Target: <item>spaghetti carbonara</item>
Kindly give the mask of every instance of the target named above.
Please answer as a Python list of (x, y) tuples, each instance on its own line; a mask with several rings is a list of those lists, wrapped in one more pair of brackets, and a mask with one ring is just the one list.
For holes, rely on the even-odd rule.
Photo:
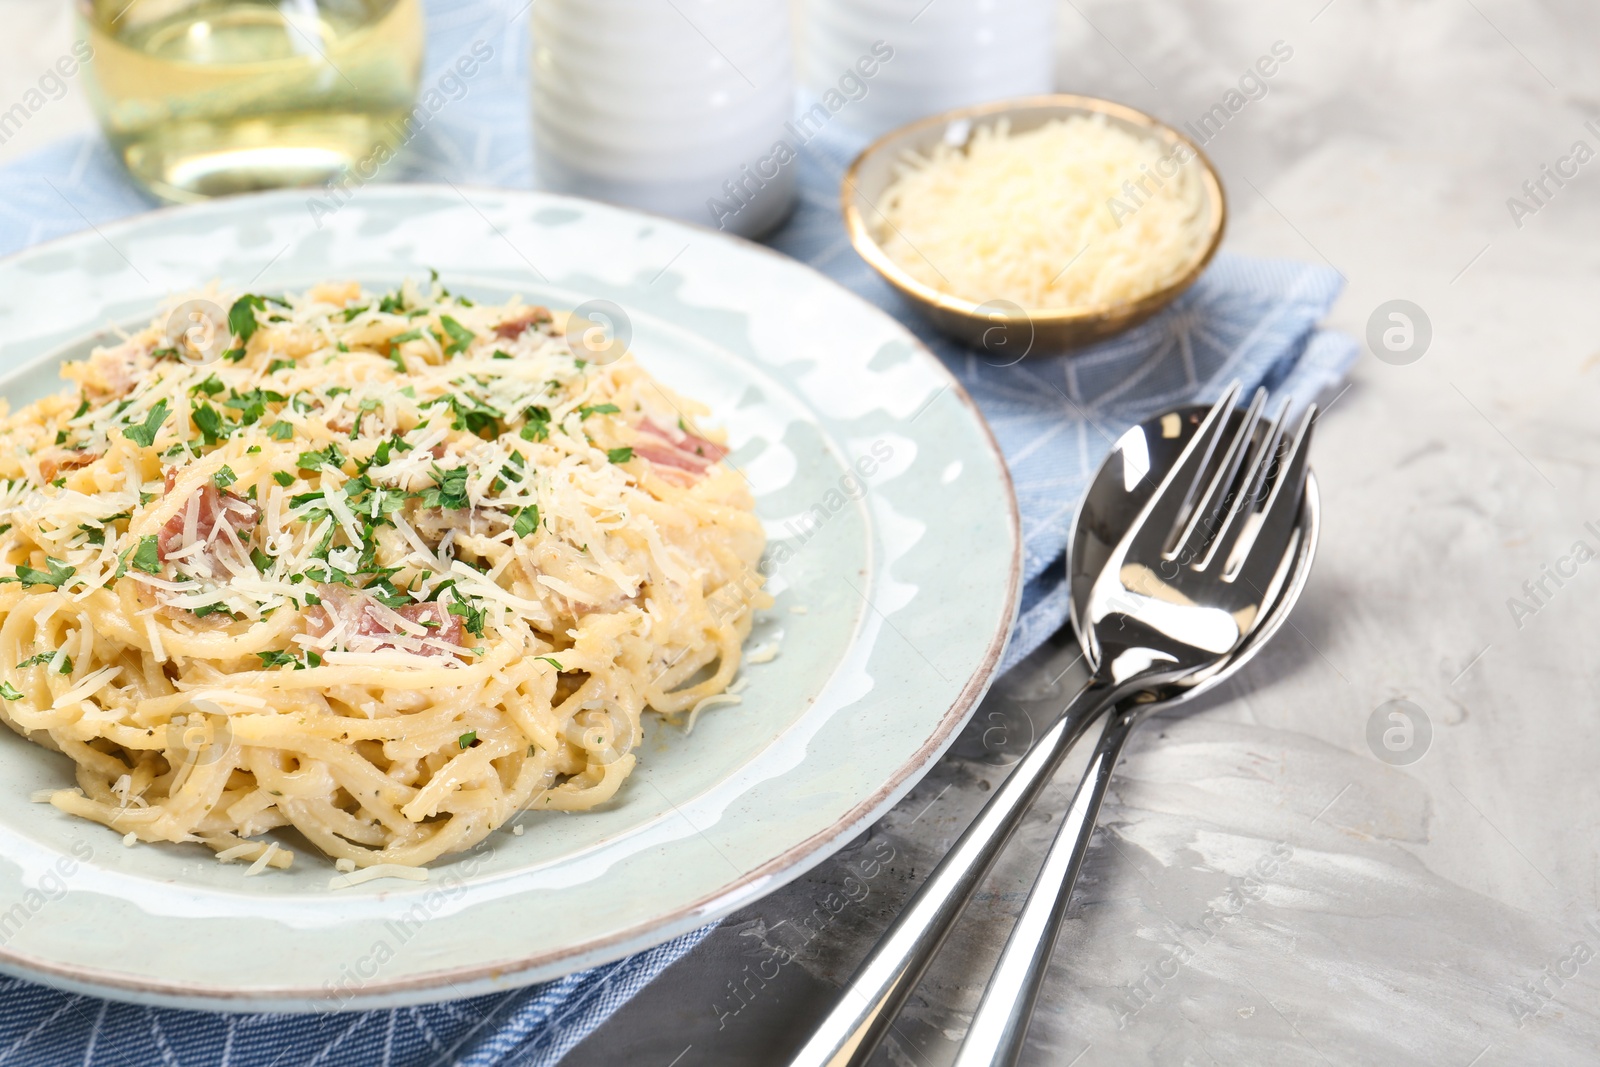
[(265, 832), (289, 827), (342, 866), (416, 865), (471, 846), (524, 809), (585, 810), (610, 798), (634, 766), (642, 711), (692, 712), (728, 688), (755, 610), (769, 604), (757, 565), (765, 542), (746, 484), (694, 418), (705, 410), (666, 391), (625, 354), (611, 360), (566, 337), (567, 315), (519, 303), (488, 307), (448, 293), (435, 281), (374, 295), (353, 284), (323, 284), (300, 296), (217, 294), (186, 302), (145, 329), (62, 369), (77, 390), (30, 404), (0, 422), (0, 712), (17, 732), (72, 759), (78, 782), (38, 798), (139, 841), (205, 842), (223, 858), (287, 867), (294, 853)]

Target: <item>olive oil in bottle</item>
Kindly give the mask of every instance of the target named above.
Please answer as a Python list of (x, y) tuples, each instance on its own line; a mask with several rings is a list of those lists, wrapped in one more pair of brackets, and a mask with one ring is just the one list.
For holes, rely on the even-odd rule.
[(87, 68), (89, 95), (106, 135), (135, 179), (164, 200), (185, 201), (267, 188), (320, 184), (372, 157), (383, 145), (393, 150), (418, 92), (423, 45), (423, 23), (419, 0), (78, 0), (78, 16), (95, 54)]

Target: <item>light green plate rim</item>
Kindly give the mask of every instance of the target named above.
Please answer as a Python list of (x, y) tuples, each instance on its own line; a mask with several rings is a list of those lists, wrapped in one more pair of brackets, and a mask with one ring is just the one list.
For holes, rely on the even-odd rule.
[(109, 324), (140, 324), (163, 298), (209, 283), (273, 292), (346, 277), (377, 287), (436, 268), (453, 289), (489, 299), (519, 294), (563, 309), (597, 297), (619, 303), (633, 320), (635, 353), (673, 389), (711, 404), (753, 486), (768, 530), (777, 601), (746, 647), (777, 640), (778, 658), (749, 668), (743, 704), (706, 711), (692, 736), (653, 720), (642, 745), (640, 767), (612, 803), (593, 813), (529, 815), (523, 836), (500, 830), (477, 853), (436, 865), (427, 884), (385, 880), (334, 893), (328, 861), (303, 848), (294, 869), (249, 879), (196, 844), (123, 847), (115, 833), (28, 801), (33, 790), (71, 784), (67, 761), (0, 730), (0, 970), (63, 988), (140, 1003), (220, 1010), (350, 1010), (470, 996), (534, 983), (636, 953), (736, 910), (823, 861), (902, 797), (949, 745), (991, 682), (1016, 613), (1020, 573), (1019, 523), (1006, 466), (980, 414), (947, 369), (894, 319), (807, 267), (758, 245), (665, 219), (555, 195), (449, 186), (376, 185), (357, 190), (334, 215), (313, 219), (304, 192), (288, 191), (158, 211), (49, 243), (0, 261), (0, 389), (16, 405), (52, 389), (59, 358), (81, 354)]

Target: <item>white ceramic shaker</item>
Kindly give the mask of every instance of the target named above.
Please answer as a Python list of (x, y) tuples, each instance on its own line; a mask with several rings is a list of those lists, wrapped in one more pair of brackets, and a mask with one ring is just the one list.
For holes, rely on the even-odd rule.
[(531, 15), (534, 151), (537, 180), (542, 188), (622, 204), (751, 237), (767, 231), (786, 217), (796, 192), (792, 152), (773, 150), (783, 140), (794, 102), (791, 15), (787, 0), (535, 0)]
[[(834, 118), (857, 132), (877, 135), (922, 117), (970, 104), (1053, 91), (1057, 0), (805, 0), (802, 30), (802, 83), (810, 94), (839, 105)], [(878, 62), (859, 63), (864, 55)]]

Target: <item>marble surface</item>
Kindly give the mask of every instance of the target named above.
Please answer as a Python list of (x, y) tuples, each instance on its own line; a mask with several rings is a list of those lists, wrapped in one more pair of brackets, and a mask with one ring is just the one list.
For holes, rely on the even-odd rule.
[[(1600, 549), (1600, 301), (1600, 157), (1532, 200), (1520, 189), (1583, 142), (1600, 151), (1600, 70), (1592, 61), (1600, 11), (1576, 0), (1517, 5), (1509, 0), (1296, 0), (1268, 6), (1234, 0), (1070, 0), (1061, 11), (1060, 87), (1124, 100), (1177, 123), (1199, 120), (1279, 40), (1294, 52), (1207, 144), (1232, 196), (1231, 248), (1329, 262), (1349, 280), (1331, 323), (1363, 337), (1376, 309), (1394, 299), (1413, 301), (1431, 324), (1431, 344), (1409, 364), (1365, 358), (1322, 422), (1315, 460), (1326, 507), (1322, 555), (1290, 628), (1232, 684), (1136, 736), (1113, 789), (1030, 1038), (1025, 1064), (1556, 1064), (1592, 1062), (1600, 1042), (1600, 864), (1596, 857), (1600, 562), (1577, 562)], [(733, 918), (567, 1057), (571, 1067), (774, 1064), (793, 1049), (878, 934), (1080, 676), (1067, 638), (1000, 681), (953, 751), (891, 815), (839, 856)], [(873, 1063), (933, 1067), (949, 1063), (1073, 780), (1067, 772), (1024, 831)], [(0, 100), (13, 100), (68, 41), (62, 4), (0, 0)], [(75, 85), (0, 149), (0, 160), (89, 122)], [(1368, 740), (1373, 714), (1402, 698), (1421, 710), (1408, 752)]]

